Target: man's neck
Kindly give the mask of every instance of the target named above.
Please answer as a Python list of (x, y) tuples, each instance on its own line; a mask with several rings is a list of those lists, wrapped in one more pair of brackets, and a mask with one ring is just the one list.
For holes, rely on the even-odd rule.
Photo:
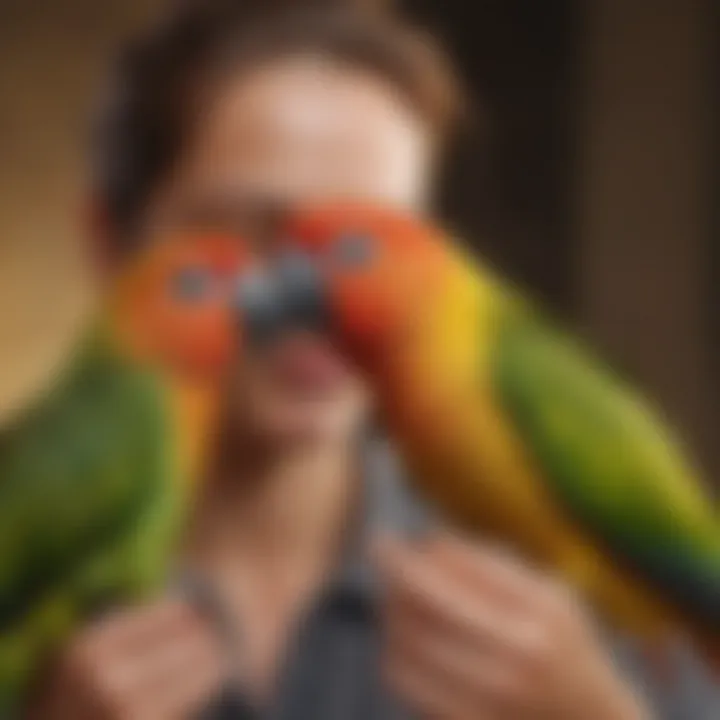
[(356, 460), (353, 448), (317, 445), (293, 449), (283, 453), (263, 453), (239, 463), (231, 459), (220, 464), (199, 506), (189, 544), (189, 554), (203, 565), (229, 562), (237, 567), (241, 565), (251, 571), (255, 568), (269, 576), (315, 573), (334, 562), (340, 550), (356, 486), (355, 480)]
[(300, 448), (291, 453), (256, 454), (239, 463), (230, 458), (221, 462), (195, 515), (195, 522), (188, 539), (187, 556), (189, 567), (211, 583), (233, 621), (243, 628), (247, 664), (245, 680), (261, 700), (270, 693), (289, 632), (324, 584), (335, 566), (342, 551), (346, 527), (355, 491), (355, 454), (351, 448), (317, 447)]

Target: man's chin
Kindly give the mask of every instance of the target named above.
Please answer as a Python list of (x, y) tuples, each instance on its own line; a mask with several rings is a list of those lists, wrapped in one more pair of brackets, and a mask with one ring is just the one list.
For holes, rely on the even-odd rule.
[(282, 413), (274, 418), (270, 425), (270, 433), (278, 444), (295, 447), (331, 445), (344, 442), (351, 432), (348, 423), (337, 417), (337, 413), (329, 412), (320, 412), (316, 408), (304, 412), (302, 409)]

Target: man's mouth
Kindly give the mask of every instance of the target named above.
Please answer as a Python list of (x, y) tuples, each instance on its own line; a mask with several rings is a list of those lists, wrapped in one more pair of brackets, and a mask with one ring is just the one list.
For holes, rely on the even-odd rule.
[(268, 360), (272, 365), (272, 369), (280, 384), (296, 393), (307, 394), (313, 397), (336, 389), (348, 376), (346, 368), (330, 347), (317, 338), (309, 336), (292, 336), (280, 341), (271, 353)]

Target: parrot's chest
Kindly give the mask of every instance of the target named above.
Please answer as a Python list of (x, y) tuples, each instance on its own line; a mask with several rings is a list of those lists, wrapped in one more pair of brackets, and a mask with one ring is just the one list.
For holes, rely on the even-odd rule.
[[(467, 410), (483, 381), (483, 375), (489, 372), (483, 366), (480, 331), (474, 327), (477, 313), (474, 303), (446, 301), (437, 304), (429, 313), (418, 319), (413, 332), (393, 350), (390, 371), (380, 392), (380, 397), (397, 438), (412, 445), (422, 444), (425, 448), (438, 447), (438, 434), (449, 425), (458, 430), (457, 418)], [(430, 438), (434, 440), (429, 446), (425, 443)]]
[(406, 347), (396, 352), (392, 378), (388, 385), (388, 392), (382, 392), (389, 428), (405, 459), (411, 475), (433, 501), (445, 507), (456, 516), (470, 508), (484, 516), (468, 518), (473, 524), (487, 524), (486, 512), (493, 504), (477, 503), (479, 493), (498, 493), (504, 495), (511, 491), (499, 482), (489, 482), (486, 487), (477, 480), (491, 472), (500, 479), (512, 470), (504, 460), (513, 456), (498, 442), (503, 434), (502, 419), (493, 400), (492, 377), (492, 343), (494, 323), (491, 304), (481, 297), (477, 287), (463, 293), (458, 292), (435, 305)]
[(554, 545), (556, 511), (522, 441), (503, 409), (494, 383), (496, 339), (499, 331), (500, 301), (488, 285), (466, 283), (439, 299), (404, 349), (395, 353), (394, 375), (387, 392), (382, 392), (390, 431), (404, 458), (411, 478), (426, 496), (455, 520), (474, 528), (506, 536), (511, 529), (517, 534), (518, 525), (527, 529), (527, 543), (539, 530), (538, 516), (548, 518), (542, 533), (544, 546)]

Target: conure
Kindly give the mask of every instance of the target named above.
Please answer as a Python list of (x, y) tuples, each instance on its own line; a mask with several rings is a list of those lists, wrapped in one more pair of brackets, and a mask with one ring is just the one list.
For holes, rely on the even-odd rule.
[(66, 638), (78, 622), (112, 602), (140, 599), (162, 586), (168, 579), (176, 537), (211, 448), (223, 380), (242, 339), (233, 302), (238, 273), (246, 266), (246, 246), (237, 238), (221, 236), (191, 235), (161, 239), (128, 263), (98, 307), (65, 367), (56, 374), (48, 390), (0, 433), (0, 717), (16, 711), (26, 690), (48, 653)]
[[(284, 307), (285, 323), (328, 331), (338, 347), (363, 373), (376, 396), (384, 423), (404, 458), (410, 479), (457, 528), (502, 541), (534, 563), (559, 573), (620, 628), (646, 640), (649, 647), (658, 647), (679, 631), (689, 634), (713, 658), (720, 639), (720, 534), (716, 510), (682, 444), (649, 401), (520, 291), (429, 223), (389, 208), (350, 202), (290, 210), (279, 232), (282, 249), (266, 282), (275, 289), (264, 294)], [(257, 313), (257, 282), (244, 290), (248, 329), (273, 313)]]

